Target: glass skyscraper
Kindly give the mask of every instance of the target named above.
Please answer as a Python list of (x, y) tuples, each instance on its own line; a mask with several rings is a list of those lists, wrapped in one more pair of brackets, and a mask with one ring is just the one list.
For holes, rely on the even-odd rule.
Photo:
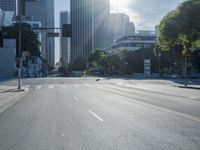
[(0, 8), (4, 11), (15, 11), (16, 9), (16, 0), (0, 0)]
[(71, 19), (72, 29), (71, 50), (71, 62), (73, 63), (78, 59), (83, 59), (87, 60), (91, 52), (98, 48), (104, 48), (107, 46), (106, 39), (106, 26), (110, 11), (110, 5), (109, 0), (71, 0)]

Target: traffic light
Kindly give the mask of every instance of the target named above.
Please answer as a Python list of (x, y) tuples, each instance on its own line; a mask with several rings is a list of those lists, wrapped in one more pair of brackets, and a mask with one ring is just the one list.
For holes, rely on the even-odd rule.
[(71, 24), (63, 24), (63, 37), (72, 37), (72, 28)]

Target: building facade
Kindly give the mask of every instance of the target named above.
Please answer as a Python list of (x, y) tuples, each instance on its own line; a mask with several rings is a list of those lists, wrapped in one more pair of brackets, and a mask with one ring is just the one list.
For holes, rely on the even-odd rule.
[(0, 0), (0, 8), (4, 11), (16, 11), (16, 0)]
[(125, 24), (124, 36), (128, 36), (136, 34), (135, 33), (135, 27), (133, 23), (131, 22)]
[(110, 10), (110, 4), (109, 0), (71, 0), (71, 19), (72, 29), (71, 50), (71, 62), (73, 63), (78, 59), (83, 59), (87, 60), (89, 56), (90, 53), (94, 50), (98, 48), (103, 48), (107, 46), (108, 40), (106, 40), (107, 36), (106, 37), (107, 25), (107, 17), (109, 16)]
[[(61, 66), (66, 67), (67, 67), (70, 62), (70, 55), (71, 43), (71, 39), (67, 37), (63, 37), (63, 34), (61, 29), (60, 40), (60, 60)], [(60, 28), (62, 28), (64, 24), (70, 24), (70, 13), (67, 11), (64, 11), (60, 12)]]
[[(34, 17), (33, 18), (33, 21), (36, 21), (41, 22), (41, 27), (44, 28), (54, 28), (54, 0), (21, 0), (21, 15)], [(42, 32), (41, 30), (41, 39), (42, 43), (41, 48), (41, 52), (43, 59), (45, 59), (48, 65), (54, 66), (55, 64), (55, 50), (54, 45), (55, 45), (53, 37), (49, 37), (47, 36), (47, 32), (54, 32), (54, 30), (50, 30), (46, 31), (47, 30), (43, 30)], [(16, 12), (16, 0), (0, 0), (0, 8), (4, 11), (11, 11)]]
[[(33, 17), (33, 21), (37, 21), (41, 22), (41, 28), (54, 28), (54, 0), (26, 0), (25, 7), (26, 16), (31, 16)], [(41, 54), (43, 58), (44, 59), (45, 59), (47, 64), (53, 66), (55, 65), (55, 50), (54, 46), (55, 44), (54, 37), (48, 37), (48, 32), (54, 32), (54, 30), (50, 29), (52, 30), (41, 30), (41, 39), (42, 43), (41, 48)]]
[(110, 44), (112, 44), (118, 39), (123, 36), (125, 36), (135, 34), (135, 27), (133, 23), (129, 21), (131, 20), (130, 19), (129, 16), (123, 13), (114, 13), (110, 14), (109, 20), (109, 24), (108, 28), (109, 26), (110, 40)]
[(0, 47), (0, 78), (10, 77), (14, 77), (16, 72), (16, 40), (12, 39), (4, 39), (3, 43), (3, 47)]
[(124, 36), (115, 41), (115, 43), (107, 50), (114, 51), (127, 50), (133, 51), (143, 48), (154, 48), (157, 43), (157, 35), (155, 34), (137, 34), (129, 36)]

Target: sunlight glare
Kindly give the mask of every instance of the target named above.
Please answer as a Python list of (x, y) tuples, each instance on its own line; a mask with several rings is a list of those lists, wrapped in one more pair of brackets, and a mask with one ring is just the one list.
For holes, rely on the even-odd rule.
[(123, 10), (127, 8), (130, 0), (110, 0), (111, 8), (117, 10)]

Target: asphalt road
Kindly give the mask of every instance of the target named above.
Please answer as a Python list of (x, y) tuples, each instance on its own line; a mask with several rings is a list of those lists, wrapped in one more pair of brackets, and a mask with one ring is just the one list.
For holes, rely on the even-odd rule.
[[(162, 91), (154, 91), (153, 88), (160, 84), (152, 85), (152, 89), (149, 90), (139, 88), (127, 85), (127, 81), (98, 81), (94, 78), (78, 79), (51, 78), (49, 79), (32, 79), (24, 81), (24, 86), (29, 87), (29, 93), (14, 105), (0, 114), (0, 150), (200, 150), (200, 92), (186, 89), (178, 89), (161, 85)], [(12, 85), (16, 83), (16, 80), (1, 82), (4, 84)], [(167, 92), (171, 90), (175, 92)]]

